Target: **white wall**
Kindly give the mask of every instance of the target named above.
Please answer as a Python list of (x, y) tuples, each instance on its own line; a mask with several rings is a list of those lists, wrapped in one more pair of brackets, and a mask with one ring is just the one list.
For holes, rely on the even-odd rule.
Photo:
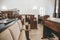
[(51, 18), (53, 16), (54, 8), (54, 4), (55, 0), (47, 0), (46, 3), (47, 4), (46, 7), (46, 14), (51, 15)]
[[(38, 14), (39, 12), (40, 7), (44, 7), (45, 9), (45, 14), (51, 15), (52, 16), (54, 8), (54, 0), (4, 0), (1, 5), (0, 8), (0, 10), (2, 6), (6, 6), (8, 10), (9, 9), (13, 9), (16, 8), (22, 11), (19, 13), (23, 13), (21, 14), (25, 13), (29, 13)], [(39, 9), (36, 10), (33, 10), (33, 6), (35, 6)]]

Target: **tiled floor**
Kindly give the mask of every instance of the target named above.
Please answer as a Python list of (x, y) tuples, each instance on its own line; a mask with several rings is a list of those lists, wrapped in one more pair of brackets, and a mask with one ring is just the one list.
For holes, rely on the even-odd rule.
[(41, 39), (41, 38), (43, 35), (43, 26), (40, 24), (38, 24), (38, 29), (32, 29), (29, 34), (30, 34), (30, 39), (33, 40), (58, 40), (58, 39), (55, 35), (55, 38), (47, 39), (48, 38), (44, 39)]

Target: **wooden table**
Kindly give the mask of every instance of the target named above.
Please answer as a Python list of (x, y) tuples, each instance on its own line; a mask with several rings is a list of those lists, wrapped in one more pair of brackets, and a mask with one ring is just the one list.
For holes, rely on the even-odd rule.
[(43, 34), (43, 38), (49, 37), (53, 37), (53, 34), (52, 33), (56, 34), (59, 39), (60, 40), (60, 18), (47, 18), (49, 19), (45, 20), (43, 26), (44, 24)]

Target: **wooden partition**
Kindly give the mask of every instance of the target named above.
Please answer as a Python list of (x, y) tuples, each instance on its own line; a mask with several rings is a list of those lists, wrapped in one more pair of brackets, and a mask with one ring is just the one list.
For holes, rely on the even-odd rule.
[(37, 21), (35, 17), (33, 16), (35, 15), (29, 15), (30, 17), (30, 25), (31, 27), (29, 28), (33, 29), (37, 29)]
[(26, 23), (27, 21), (30, 25), (30, 28), (33, 29), (37, 29), (37, 21), (35, 15), (29, 14), (21, 14), (21, 16), (25, 16), (25, 18), (22, 17), (22, 19), (24, 19)]
[(2, 20), (4, 18), (16, 18), (19, 14), (15, 11), (1, 11)]

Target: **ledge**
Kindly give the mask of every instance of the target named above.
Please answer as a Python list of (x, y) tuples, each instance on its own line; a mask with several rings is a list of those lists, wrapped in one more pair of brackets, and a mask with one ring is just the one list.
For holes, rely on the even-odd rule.
[(17, 22), (18, 19), (12, 19), (8, 22), (4, 23), (0, 23), (0, 32), (4, 31), (4, 30), (12, 25), (16, 22)]

